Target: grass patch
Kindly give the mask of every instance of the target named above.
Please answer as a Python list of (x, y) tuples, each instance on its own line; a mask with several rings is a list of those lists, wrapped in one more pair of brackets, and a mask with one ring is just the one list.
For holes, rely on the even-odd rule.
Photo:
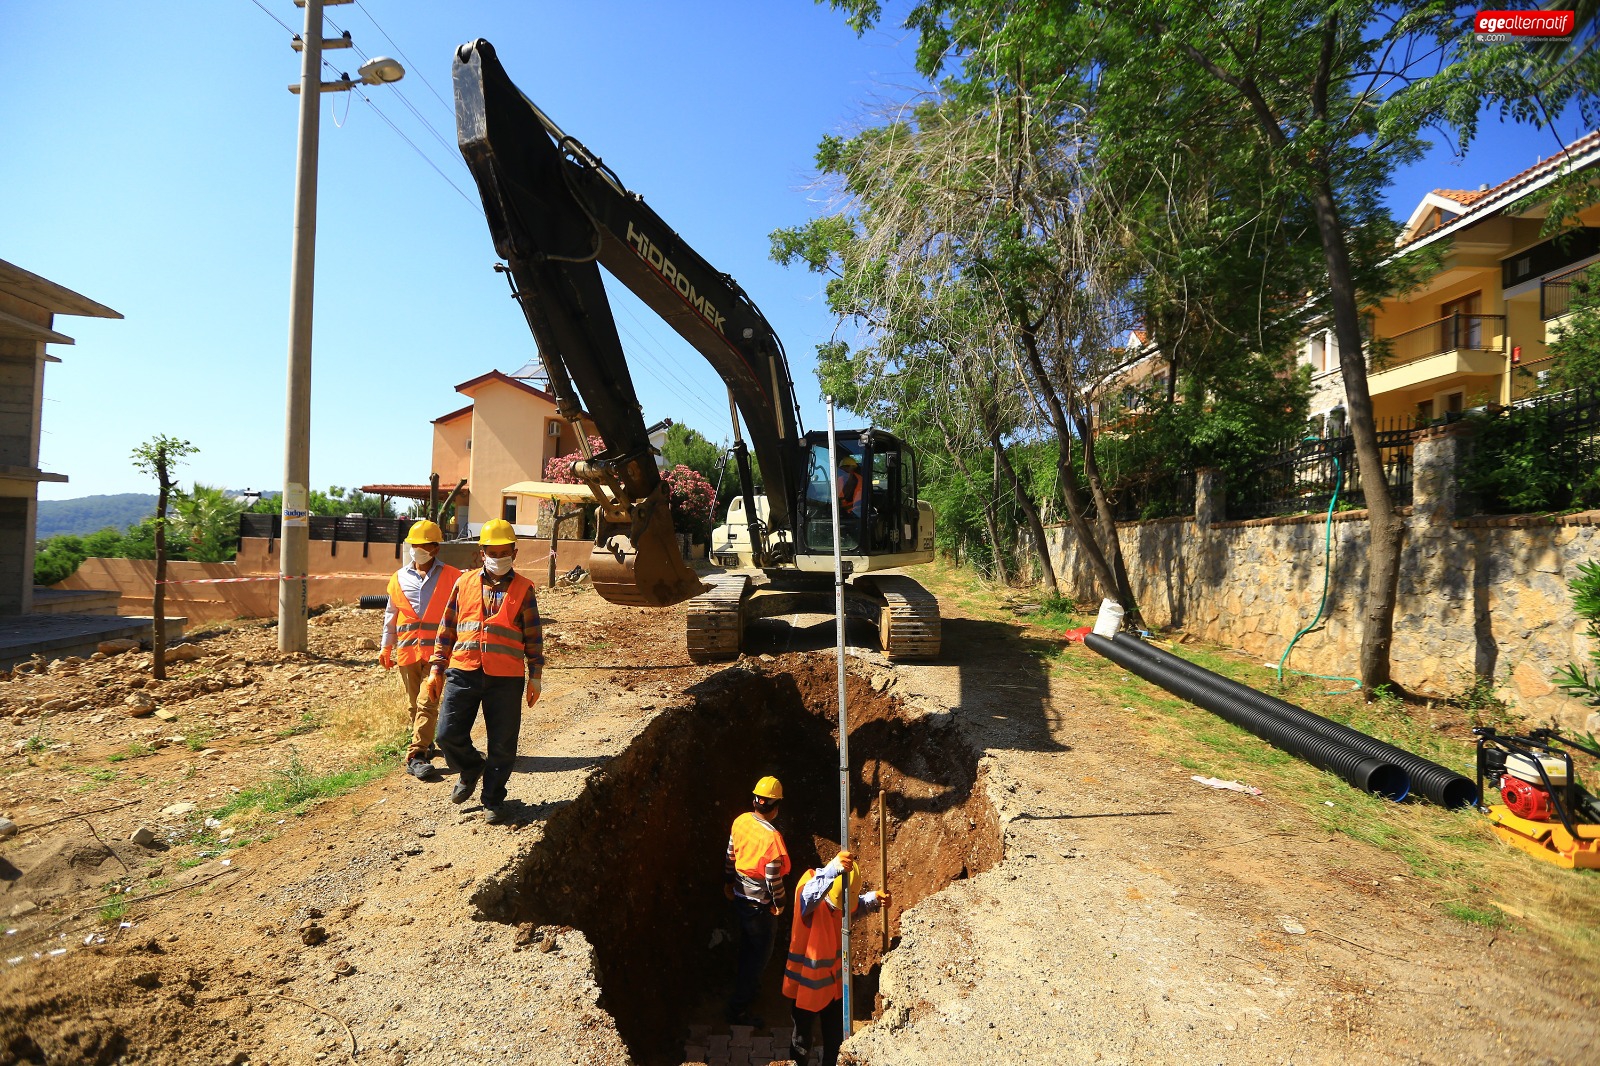
[(302, 712), (299, 720), (293, 725), (277, 733), (278, 739), (287, 739), (306, 734), (321, 728), (322, 722), (319, 716), (309, 709)]
[(119, 752), (113, 753), (107, 757), (107, 761), (114, 763), (133, 758), (140, 758), (155, 754), (156, 749), (151, 745), (144, 742), (134, 742)]
[(331, 732), (341, 739), (356, 742), (390, 743), (398, 736), (403, 736), (408, 745), (411, 731), (411, 718), (408, 699), (397, 671), (391, 671), (386, 684), (358, 691), (332, 705), (327, 716), (327, 725)]
[(1506, 923), (1505, 915), (1497, 909), (1480, 909), (1453, 901), (1442, 904), (1442, 909), (1447, 915), (1460, 921), (1492, 928), (1503, 927)]
[(121, 771), (118, 769), (107, 767), (89, 769), (85, 771), (88, 781), (74, 789), (74, 792), (85, 792), (97, 790), (114, 781), (119, 775)]
[(338, 796), (360, 787), (394, 769), (395, 761), (374, 756), (362, 765), (318, 774), (309, 768), (295, 755), (287, 769), (277, 771), (265, 782), (237, 793), (226, 805), (215, 812), (214, 816), (220, 820), (247, 813), (299, 813), (316, 801)]
[(100, 907), (99, 918), (102, 924), (111, 925), (120, 923), (128, 911), (131, 902), (125, 899), (116, 899)]
[(192, 752), (198, 752), (204, 750), (218, 733), (217, 727), (209, 726), (198, 726), (188, 731), (185, 736), (184, 741), (185, 746)]

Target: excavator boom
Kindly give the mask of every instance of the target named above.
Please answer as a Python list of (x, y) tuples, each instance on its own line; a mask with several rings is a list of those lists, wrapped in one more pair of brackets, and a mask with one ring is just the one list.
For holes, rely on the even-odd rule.
[(665, 484), (660, 479), (599, 268), (603, 267), (665, 320), (716, 368), (742, 416), (766, 481), (772, 525), (785, 524), (802, 432), (786, 359), (772, 327), (736, 283), (701, 258), (599, 159), (561, 129), (515, 87), (486, 41), (479, 40), (457, 49), (454, 78), (459, 146), (478, 186), (497, 254), (505, 261), (564, 419), (592, 421), (607, 448), (574, 467), (602, 504), (602, 522), (589, 572), (599, 594), (613, 602), (652, 607), (679, 602), (700, 592), (703, 585), (678, 555)]

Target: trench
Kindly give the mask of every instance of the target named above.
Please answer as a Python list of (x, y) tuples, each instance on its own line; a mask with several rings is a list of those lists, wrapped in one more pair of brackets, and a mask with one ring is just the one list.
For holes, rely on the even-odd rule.
[[(581, 930), (593, 945), (602, 1006), (612, 1015), (635, 1060), (644, 1064), (681, 1063), (688, 1038), (729, 1032), (723, 1014), (737, 959), (730, 906), (722, 895), (723, 862), (730, 824), (749, 807), (750, 788), (760, 776), (775, 774), (786, 794), (778, 822), (791, 854), (790, 897), (800, 873), (836, 853), (839, 817), (835, 663), (831, 656), (793, 655), (771, 665), (733, 667), (686, 691), (686, 703), (661, 713), (575, 800), (551, 816), (542, 839), (518, 865), (476, 895), (485, 918), (511, 923), (568, 926)], [(963, 738), (949, 713), (922, 714), (852, 673), (846, 681), (851, 725), (851, 842), (871, 888), (879, 887), (878, 801), (883, 796), (888, 812), (891, 952), (902, 912), (952, 882), (988, 869), (1001, 859), (1003, 832), (982, 787), (977, 751)], [(873, 1017), (883, 946), (879, 914), (858, 918), (852, 936), (853, 995), (858, 1019)], [(779, 921), (779, 935), (757, 1005), (770, 1030), (783, 1030), (788, 1021), (788, 1001), (781, 997), (781, 958), (787, 942), (792, 908)]]

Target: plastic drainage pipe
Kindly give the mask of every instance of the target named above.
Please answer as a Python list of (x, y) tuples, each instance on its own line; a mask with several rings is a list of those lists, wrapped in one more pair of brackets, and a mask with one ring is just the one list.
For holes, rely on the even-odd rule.
[(1155, 662), (1223, 693), (1304, 728), (1318, 732), (1367, 755), (1399, 765), (1410, 776), (1413, 790), (1437, 805), (1452, 809), (1476, 805), (1479, 796), (1477, 787), (1472, 779), (1413, 753), (1306, 710), (1286, 701), (1224, 677), (1178, 656), (1144, 642), (1128, 633), (1116, 638), (1117, 643)]
[(1335, 774), (1353, 786), (1371, 794), (1398, 801), (1410, 794), (1410, 775), (1392, 761), (1369, 756), (1316, 731), (1294, 724), (1145, 656), (1131, 646), (1132, 642), (1107, 639), (1092, 633), (1085, 636), (1085, 645), (1131, 672), (1211, 712), (1319, 768)]

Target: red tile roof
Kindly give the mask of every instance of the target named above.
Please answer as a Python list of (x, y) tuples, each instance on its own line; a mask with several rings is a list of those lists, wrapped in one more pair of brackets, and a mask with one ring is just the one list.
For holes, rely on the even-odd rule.
[(552, 394), (536, 388), (497, 370), (493, 370), (456, 386), (456, 391), (470, 395), (469, 390), (483, 384), (493, 381), (512, 386), (554, 404), (556, 399)]
[(440, 424), (458, 419), (463, 416), (471, 414), (473, 410), (473, 404), (468, 404), (466, 406), (441, 416), (433, 420), (433, 424)]

